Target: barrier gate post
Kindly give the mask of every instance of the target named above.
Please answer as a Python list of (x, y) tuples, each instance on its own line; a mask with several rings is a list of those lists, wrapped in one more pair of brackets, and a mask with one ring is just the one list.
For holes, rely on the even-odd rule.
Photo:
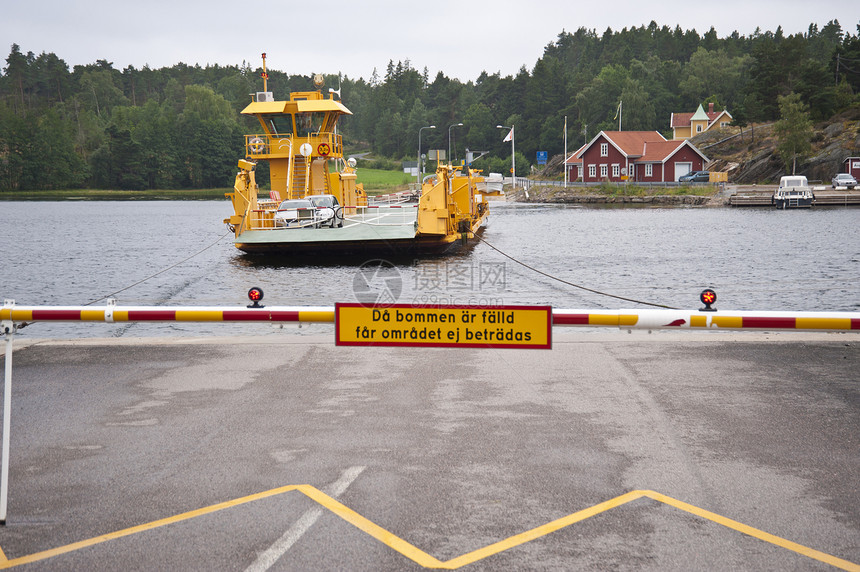
[(0, 525), (6, 525), (8, 489), (8, 481), (10, 449), (10, 428), (12, 368), (13, 341), (15, 326), (8, 327), (4, 324), (6, 342), (5, 361), (4, 387), (3, 410), (2, 449), (2, 467), (0, 467)]

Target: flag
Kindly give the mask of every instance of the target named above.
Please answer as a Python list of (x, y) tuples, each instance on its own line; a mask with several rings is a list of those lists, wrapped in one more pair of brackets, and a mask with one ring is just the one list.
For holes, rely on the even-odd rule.
[(616, 113), (615, 118), (614, 116), (613, 120), (618, 118), (618, 116), (621, 111), (622, 107), (622, 103), (620, 100)]
[(514, 131), (513, 126), (510, 131), (506, 137), (504, 138), (503, 142), (508, 142), (512, 141), (514, 133)]

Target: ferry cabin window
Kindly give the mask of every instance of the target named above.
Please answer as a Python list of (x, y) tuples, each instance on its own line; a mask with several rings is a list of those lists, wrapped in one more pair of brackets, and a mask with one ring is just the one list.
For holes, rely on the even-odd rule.
[(292, 115), (288, 114), (284, 114), (280, 115), (267, 116), (267, 124), (273, 136), (287, 137), (292, 134), (293, 130), (292, 119)]
[(305, 113), (296, 113), (296, 127), (298, 136), (306, 136), (315, 134), (320, 132), (324, 121), (325, 113), (323, 112), (305, 112)]

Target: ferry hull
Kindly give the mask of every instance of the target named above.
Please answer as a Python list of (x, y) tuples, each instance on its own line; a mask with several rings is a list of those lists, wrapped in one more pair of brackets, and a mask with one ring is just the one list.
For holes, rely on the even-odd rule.
[(236, 243), (237, 248), (248, 254), (305, 255), (320, 253), (340, 255), (373, 254), (377, 255), (386, 254), (442, 254), (456, 250), (464, 246), (473, 244), (474, 240), (469, 238), (463, 239), (457, 238), (451, 239), (445, 238), (422, 239), (418, 238), (399, 240), (358, 241), (287, 243)]
[[(343, 229), (288, 230), (277, 234), (269, 231), (262, 237), (255, 237), (253, 231), (239, 236), (235, 241), (235, 247), (250, 255), (279, 255), (284, 256), (299, 255), (303, 256), (321, 253), (331, 256), (366, 254), (384, 255), (425, 254), (442, 254), (473, 246), (478, 240), (483, 231), (483, 226), (478, 226), (469, 232), (446, 235), (426, 236), (414, 235), (407, 237), (360, 238), (338, 235)], [(250, 240), (243, 240), (244, 235), (249, 235)]]

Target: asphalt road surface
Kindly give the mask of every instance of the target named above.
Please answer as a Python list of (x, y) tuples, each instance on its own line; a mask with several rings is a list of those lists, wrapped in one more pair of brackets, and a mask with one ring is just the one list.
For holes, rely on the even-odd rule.
[(0, 528), (0, 566), (31, 570), (417, 570), (434, 567), (470, 570), (860, 570), (860, 338), (857, 334), (757, 333), (588, 333), (556, 332), (553, 350), (458, 349), (335, 347), (333, 337), (290, 335), (235, 339), (33, 341), (17, 335), (13, 364), (10, 465), (7, 524)]

